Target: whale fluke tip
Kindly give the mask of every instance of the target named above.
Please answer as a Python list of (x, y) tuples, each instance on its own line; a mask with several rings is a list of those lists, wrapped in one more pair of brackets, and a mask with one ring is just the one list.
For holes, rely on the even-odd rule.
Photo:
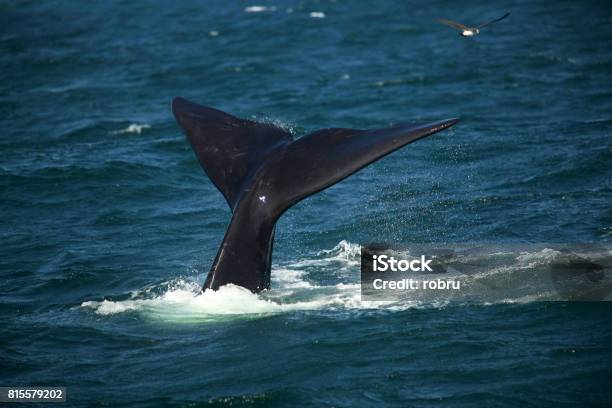
[(454, 125), (459, 122), (459, 118), (452, 118), (443, 120), (436, 122), (440, 124), (441, 129), (446, 129)]
[(442, 129), (446, 129), (451, 127), (460, 121), (460, 119), (458, 118), (450, 118), (452, 119), (447, 119), (442, 121)]

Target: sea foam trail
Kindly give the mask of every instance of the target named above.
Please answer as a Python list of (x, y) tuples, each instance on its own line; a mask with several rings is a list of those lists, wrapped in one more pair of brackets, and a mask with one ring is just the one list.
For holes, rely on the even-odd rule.
[(266, 6), (254, 5), (252, 6), (248, 6), (243, 10), (247, 13), (259, 13), (269, 11), (276, 11), (276, 6)]

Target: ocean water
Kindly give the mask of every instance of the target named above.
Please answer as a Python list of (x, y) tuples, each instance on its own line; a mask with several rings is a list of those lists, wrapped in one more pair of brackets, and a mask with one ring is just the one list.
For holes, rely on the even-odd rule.
[[(0, 386), (66, 386), (69, 406), (197, 407), (202, 406), (435, 406), (606, 406), (612, 398), (612, 309), (609, 302), (543, 302), (537, 285), (518, 286), (509, 296), (478, 302), (425, 298), (391, 302), (363, 302), (359, 290), (359, 246), (371, 242), (612, 243), (612, 5), (608, 2), (505, 1), (495, 6), (486, 1), (366, 2), (286, 1), (0, 2), (0, 182), (2, 241), (0, 249)], [(403, 120), (462, 119), (454, 128), (402, 149), (288, 211), (277, 226), (271, 290), (257, 295), (230, 285), (216, 292), (198, 293), (231, 217), (224, 199), (205, 176), (169, 110), (172, 97), (181, 96), (246, 118), (275, 123), (299, 136), (323, 127), (377, 127)], [(435, 22), (438, 17), (475, 24), (506, 12), (513, 14), (470, 40)], [(522, 277), (550, 261), (547, 253), (534, 252), (521, 270)], [(502, 280), (510, 280), (516, 271), (491, 269)]]

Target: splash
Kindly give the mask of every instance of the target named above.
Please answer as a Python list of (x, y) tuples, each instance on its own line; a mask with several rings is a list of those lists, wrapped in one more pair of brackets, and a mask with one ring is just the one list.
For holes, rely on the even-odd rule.
[[(128, 299), (115, 300), (87, 301), (82, 303), (81, 307), (102, 316), (109, 316), (127, 313), (136, 313), (148, 318), (171, 322), (193, 322), (225, 320), (235, 317), (245, 318), (296, 311), (323, 310), (374, 309), (387, 307), (390, 302), (361, 302), (360, 286), (354, 279), (360, 251), (360, 245), (342, 241), (332, 249), (319, 252), (313, 259), (304, 259), (284, 265), (274, 265), (272, 272), (273, 289), (255, 295), (246, 289), (233, 285), (222, 286), (218, 291), (201, 292), (201, 283), (194, 278), (181, 278), (132, 292)], [(353, 270), (353, 281), (320, 284), (311, 276), (313, 271), (332, 271)], [(403, 309), (418, 306), (414, 303), (409, 302), (395, 307)]]
[(82, 307), (93, 309), (98, 315), (111, 315), (131, 311), (138, 311), (146, 314), (160, 317), (165, 320), (178, 318), (178, 320), (194, 318), (199, 316), (214, 315), (252, 314), (272, 313), (282, 311), (282, 305), (273, 302), (256, 296), (246, 289), (232, 285), (225, 286), (216, 291), (201, 292), (201, 287), (197, 282), (183, 279), (179, 279), (165, 285), (169, 288), (160, 295), (149, 298), (146, 298), (148, 290), (134, 292), (131, 299), (119, 301), (104, 300), (100, 302), (90, 301), (82, 303)]
[(288, 270), (277, 270), (275, 275), (280, 275), (280, 281), (289, 284), (282, 288), (255, 294), (246, 289), (233, 285), (222, 286), (218, 291), (201, 292), (201, 285), (195, 282), (181, 279), (166, 284), (169, 288), (159, 296), (147, 297), (148, 290), (134, 292), (131, 299), (119, 300), (88, 301), (81, 304), (82, 308), (93, 310), (96, 314), (104, 316), (120, 314), (127, 312), (135, 312), (152, 319), (171, 322), (192, 322), (226, 320), (232, 316), (246, 318), (295, 311), (330, 309), (377, 308), (381, 306), (379, 302), (360, 302), (359, 285), (348, 285), (340, 284), (328, 287), (314, 286), (299, 280), (299, 273)]

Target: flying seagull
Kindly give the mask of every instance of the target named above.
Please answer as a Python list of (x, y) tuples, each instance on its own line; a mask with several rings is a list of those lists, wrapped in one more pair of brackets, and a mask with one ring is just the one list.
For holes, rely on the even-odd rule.
[(475, 27), (469, 27), (459, 23), (450, 20), (444, 19), (439, 19), (438, 21), (443, 24), (459, 30), (461, 31), (459, 35), (466, 37), (470, 37), (479, 34), (481, 28), (504, 19), (510, 15), (509, 11), (501, 17), (491, 21), (487, 22)]

